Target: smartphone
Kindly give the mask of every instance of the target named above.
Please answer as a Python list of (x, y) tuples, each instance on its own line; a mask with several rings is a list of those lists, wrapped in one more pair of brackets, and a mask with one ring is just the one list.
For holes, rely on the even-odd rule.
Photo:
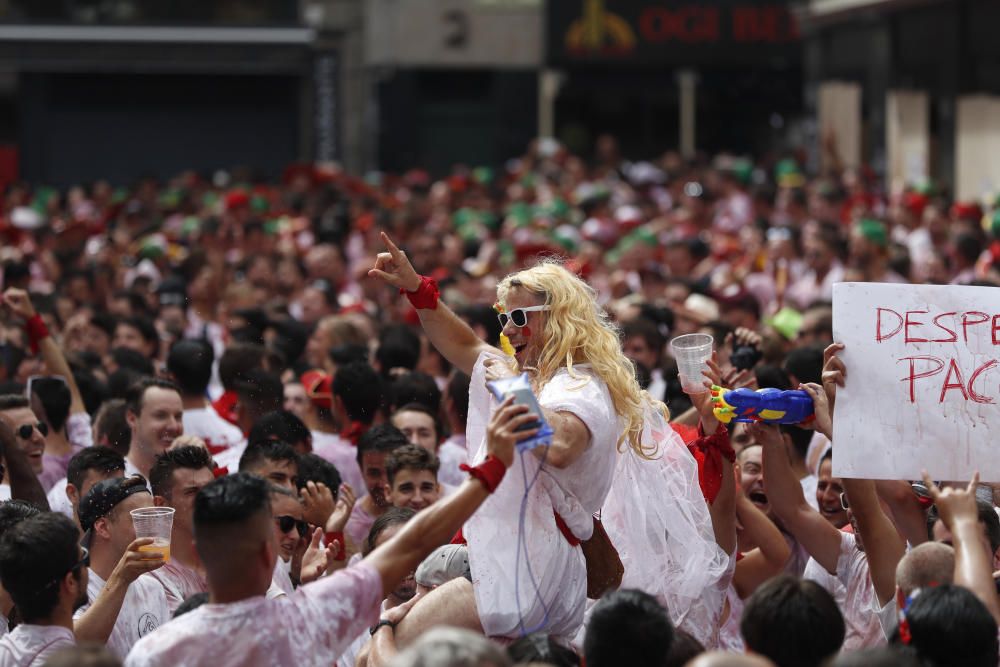
[[(529, 388), (521, 388), (511, 391), (508, 395), (514, 396), (514, 404), (527, 406), (530, 412), (537, 416), (541, 416), (542, 412), (533, 391)], [(541, 427), (541, 422), (537, 419), (522, 425), (515, 431), (524, 431)]]

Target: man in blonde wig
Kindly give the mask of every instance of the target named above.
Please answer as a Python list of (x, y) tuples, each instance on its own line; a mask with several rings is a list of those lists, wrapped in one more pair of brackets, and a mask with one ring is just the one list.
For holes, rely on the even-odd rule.
[[(710, 587), (721, 575), (726, 560), (715, 545), (709, 511), (698, 487), (696, 463), (663, 419), (663, 404), (654, 403), (638, 386), (631, 363), (622, 353), (617, 331), (597, 304), (594, 289), (557, 263), (545, 263), (507, 276), (496, 289), (503, 332), (513, 349), (513, 357), (485, 343), (439, 300), (436, 283), (415, 273), (406, 256), (383, 234), (388, 251), (379, 254), (370, 275), (402, 289), (416, 309), (430, 342), (457, 368), (471, 376), (467, 440), (470, 463), (486, 465), (486, 426), (497, 404), (485, 386), (490, 379), (527, 371), (545, 417), (554, 430), (552, 444), (521, 455), (508, 476), (464, 528), (473, 583), (459, 577), (427, 594), (395, 629), (397, 645), (404, 646), (431, 625), (446, 624), (480, 630), (490, 637), (516, 637), (541, 630), (567, 642), (580, 630), (586, 606), (587, 569), (579, 543), (593, 537), (593, 516), (607, 504), (615, 478), (621, 473), (624, 484), (658, 484), (640, 489), (646, 504), (658, 506), (653, 512), (638, 506), (640, 522), (621, 515), (623, 505), (632, 499), (627, 489), (619, 490), (614, 523), (608, 530), (626, 565), (626, 581), (640, 577), (654, 589), (652, 578), (667, 579), (685, 589)], [(652, 560), (645, 568), (638, 564), (643, 557)], [(678, 537), (689, 544), (675, 545)], [(683, 554), (667, 553), (674, 547)]]

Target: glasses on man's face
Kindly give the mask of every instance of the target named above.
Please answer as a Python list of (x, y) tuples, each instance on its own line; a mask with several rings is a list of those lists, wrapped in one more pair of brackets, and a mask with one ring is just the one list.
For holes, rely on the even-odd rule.
[(74, 573), (84, 568), (89, 567), (90, 563), (90, 552), (86, 547), (80, 546), (81, 552), (80, 558), (67, 572), (52, 580), (37, 590), (34, 594), (36, 596), (56, 585), (63, 580), (65, 574)]
[(288, 515), (274, 516), (279, 528), (282, 533), (288, 533), (294, 529), (296, 529), (300, 537), (305, 537), (309, 531), (309, 526), (307, 522)]
[(848, 497), (846, 493), (840, 493), (840, 501), (842, 509), (845, 510), (851, 509), (850, 508)]
[(39, 431), (43, 437), (47, 437), (49, 430), (48, 425), (42, 422), (39, 422), (35, 424), (25, 424), (20, 426), (17, 430), (17, 435), (22, 439), (27, 440), (31, 438), (35, 429)]
[(512, 322), (515, 327), (521, 328), (527, 325), (527, 312), (533, 312), (548, 311), (552, 307), (548, 305), (543, 305), (512, 309), (509, 313), (498, 313), (498, 318), (502, 328), (506, 327), (508, 321)]

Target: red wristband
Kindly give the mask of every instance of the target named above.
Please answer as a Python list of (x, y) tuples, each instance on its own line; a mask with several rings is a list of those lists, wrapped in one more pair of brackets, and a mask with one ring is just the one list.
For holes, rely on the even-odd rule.
[(464, 464), (460, 464), (460, 469), (469, 473), (471, 477), (480, 480), (486, 488), (488, 492), (492, 494), (496, 489), (506, 473), (506, 466), (499, 459), (492, 455), (489, 455), (484, 462), (474, 467)]
[(25, 327), (32, 353), (38, 353), (38, 343), (42, 340), (50, 335), (46, 325), (40, 314), (36, 314), (25, 322)]
[(426, 276), (420, 276), (421, 281), (419, 286), (416, 290), (411, 292), (401, 289), (400, 292), (406, 295), (412, 306), (417, 309), (424, 309), (435, 310), (439, 301), (440, 293), (437, 283), (433, 278)]
[(344, 535), (343, 531), (338, 531), (334, 532), (325, 532), (325, 542), (328, 546), (336, 541), (337, 545), (337, 549), (333, 555), (334, 560), (340, 561), (345, 560), (347, 556), (346, 551)]

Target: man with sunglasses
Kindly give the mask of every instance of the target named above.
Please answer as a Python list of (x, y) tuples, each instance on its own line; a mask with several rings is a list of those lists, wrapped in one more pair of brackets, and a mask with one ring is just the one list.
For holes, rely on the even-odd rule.
[(276, 562), (272, 586), (268, 593), (268, 597), (275, 597), (282, 593), (290, 595), (294, 592), (295, 584), (299, 579), (300, 572), (293, 571), (295, 554), (302, 542), (309, 534), (309, 525), (304, 519), (304, 510), (298, 496), (290, 490), (272, 483), (269, 488), (275, 536), (279, 557)]
[(48, 428), (46, 424), (40, 421), (32, 410), (28, 399), (20, 395), (9, 394), (0, 396), (0, 419), (10, 427), (16, 437), (17, 445), (26, 456), (36, 477), (43, 473), (43, 456), (45, 449), (45, 438), (48, 433)]
[(135, 643), (143, 636), (169, 620), (170, 613), (163, 588), (157, 581), (145, 574), (161, 567), (165, 562), (158, 552), (141, 552), (140, 547), (153, 543), (151, 538), (136, 539), (131, 510), (153, 506), (153, 498), (148, 489), (146, 480), (140, 476), (124, 478), (111, 478), (94, 485), (81, 500), (79, 508), (80, 523), (84, 533), (83, 544), (90, 549), (91, 559), (87, 590), (91, 603), (76, 611), (75, 618), (80, 619), (86, 614), (91, 625), (87, 630), (92, 638), (95, 632), (114, 654), (123, 659)]
[(0, 639), (0, 667), (41, 667), (51, 655), (61, 649), (75, 645), (73, 612), (87, 602), (87, 594), (89, 554), (78, 542), (78, 529), (72, 521), (61, 514), (46, 512), (26, 519), (5, 532), (0, 542), (0, 580), (14, 602), (23, 622), (12, 632)]

